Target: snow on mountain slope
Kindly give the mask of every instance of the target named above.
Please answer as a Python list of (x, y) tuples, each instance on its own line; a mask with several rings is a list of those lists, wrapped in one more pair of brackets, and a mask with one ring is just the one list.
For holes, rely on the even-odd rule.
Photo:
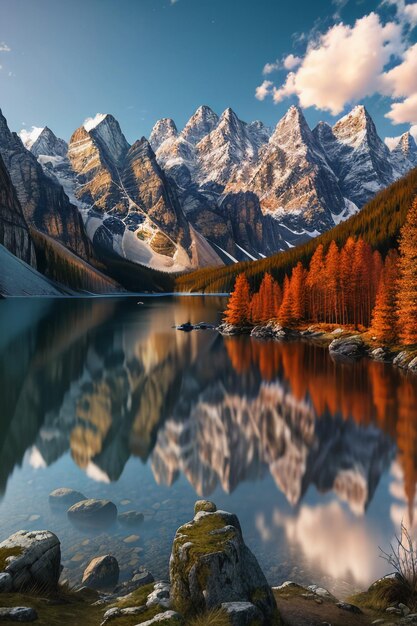
[(260, 199), (263, 212), (271, 215), (285, 225), (300, 231), (316, 231), (320, 232), (333, 226), (332, 213), (338, 215), (345, 210), (345, 203), (335, 175), (329, 165), (321, 148), (307, 124), (302, 112), (297, 106), (292, 106), (284, 117), (279, 122), (247, 184), (247, 188), (257, 194)]

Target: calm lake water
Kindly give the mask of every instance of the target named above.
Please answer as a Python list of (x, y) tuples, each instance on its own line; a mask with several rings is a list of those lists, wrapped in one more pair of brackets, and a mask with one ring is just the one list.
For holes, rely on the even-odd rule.
[[(386, 548), (403, 519), (409, 526), (413, 519), (417, 465), (417, 378), (408, 377), (392, 366), (368, 361), (348, 365), (333, 362), (325, 348), (300, 341), (283, 343), (254, 341), (247, 337), (223, 338), (215, 331), (178, 332), (171, 326), (188, 320), (217, 322), (226, 302), (219, 297), (143, 298), (144, 305), (137, 305), (137, 298), (88, 300), (25, 299), (0, 301), (0, 541), (19, 529), (48, 528), (62, 539), (64, 577), (79, 583), (84, 568), (93, 556), (111, 552), (119, 559), (124, 580), (141, 564), (158, 577), (166, 577), (172, 539), (177, 527), (191, 518), (195, 499), (203, 496), (214, 500), (219, 507), (239, 514), (247, 544), (251, 547), (273, 586), (287, 579), (323, 585), (341, 595), (365, 586), (389, 569), (379, 555), (378, 545)], [(145, 513), (145, 522), (136, 531), (119, 525), (87, 534), (71, 526), (64, 513), (54, 513), (49, 509), (48, 496), (53, 489), (66, 486), (79, 490), (88, 497), (111, 499), (120, 511), (137, 510)]]

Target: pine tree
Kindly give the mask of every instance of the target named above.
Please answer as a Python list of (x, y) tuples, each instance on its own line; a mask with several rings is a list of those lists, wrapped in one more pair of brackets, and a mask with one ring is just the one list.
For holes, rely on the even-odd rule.
[(259, 291), (253, 294), (251, 302), (250, 309), (251, 322), (256, 325), (262, 323), (262, 308), (260, 296)]
[(291, 324), (293, 320), (292, 313), (292, 297), (290, 285), (290, 280), (286, 274), (284, 281), (283, 288), (283, 296), (281, 305), (279, 311), (278, 318), (279, 322), (283, 325), (287, 325)]
[(378, 339), (388, 341), (394, 341), (396, 338), (396, 305), (398, 282), (398, 254), (396, 250), (390, 250), (387, 256), (382, 270), (380, 276), (378, 289), (376, 297), (376, 301), (372, 316), (372, 331)]
[(282, 297), (281, 299), (280, 287), (269, 273), (265, 273), (259, 291), (259, 296), (261, 311), (260, 321), (266, 322), (277, 317)]
[(400, 271), (398, 295), (398, 311), (399, 333), (401, 341), (405, 344), (413, 344), (417, 343), (417, 198), (415, 198), (407, 215), (406, 221), (401, 231), (400, 246), (399, 244), (400, 256), (399, 267)]
[(319, 316), (322, 312), (324, 283), (323, 279), (324, 263), (324, 257), (323, 246), (321, 243), (316, 249), (311, 259), (308, 274), (306, 280), (306, 284), (308, 291), (307, 303), (308, 311), (308, 317), (313, 321), (319, 321)]
[(325, 317), (326, 321), (338, 323), (339, 319), (339, 315), (338, 315), (340, 303), (339, 282), (339, 277), (340, 273), (339, 266), (339, 250), (335, 241), (332, 241), (329, 247), (325, 260), (325, 265), (324, 276), (325, 282), (326, 304)]
[(353, 322), (354, 314), (354, 292), (355, 286), (354, 281), (354, 277), (352, 272), (353, 260), (356, 244), (353, 237), (349, 237), (341, 251), (340, 258), (340, 281), (341, 299), (342, 323), (347, 324)]
[(233, 325), (246, 325), (250, 323), (250, 287), (246, 275), (243, 273), (237, 276), (233, 292), (231, 293), (225, 313), (225, 321)]
[(289, 288), (290, 292), (291, 308), (291, 316), (292, 320), (298, 322), (304, 319), (305, 315), (306, 294), (305, 287), (305, 269), (300, 261), (293, 269)]

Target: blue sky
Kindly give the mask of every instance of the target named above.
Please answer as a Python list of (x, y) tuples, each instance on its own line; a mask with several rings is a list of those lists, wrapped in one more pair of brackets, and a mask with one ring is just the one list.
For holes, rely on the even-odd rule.
[[(149, 133), (155, 121), (162, 117), (173, 117), (180, 128), (200, 104), (207, 104), (220, 113), (230, 105), (243, 120), (259, 119), (274, 126), (290, 104), (300, 102), (312, 127), (320, 119), (334, 121), (357, 102), (365, 102), (375, 120), (382, 137), (396, 135), (417, 124), (417, 90), (407, 77), (417, 65), (417, 27), (417, 3), (400, 0), (385, 0), (385, 4), (368, 0), (300, 0), (294, 2), (275, 0), (82, 0), (0, 0), (0, 106), (13, 130), (47, 125), (65, 139), (88, 117), (98, 112), (110, 112), (118, 119), (129, 141)], [(362, 60), (367, 53), (366, 42), (372, 41), (372, 62), (362, 68)], [(386, 116), (398, 100), (402, 105), (393, 115), (400, 124), (394, 126)], [(360, 68), (354, 78), (350, 76), (353, 68)], [(400, 69), (390, 75), (389, 70), (397, 65)]]

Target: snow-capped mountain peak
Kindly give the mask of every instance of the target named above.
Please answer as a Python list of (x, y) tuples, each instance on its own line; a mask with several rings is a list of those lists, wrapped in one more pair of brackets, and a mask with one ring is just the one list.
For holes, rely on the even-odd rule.
[(93, 117), (87, 118), (84, 122), (83, 126), (87, 132), (89, 132), (93, 129), (95, 128), (106, 118), (107, 114), (99, 113), (98, 113)]
[(67, 143), (63, 140), (57, 137), (50, 128), (46, 126), (39, 135), (35, 142), (30, 146), (30, 151), (36, 156), (45, 155), (59, 157), (64, 157), (67, 155), (68, 147)]
[(219, 120), (217, 114), (209, 107), (205, 105), (199, 107), (187, 123), (181, 134), (182, 138), (192, 144), (195, 145), (205, 136), (211, 132), (216, 126)]
[(163, 143), (167, 140), (176, 138), (178, 135), (178, 131), (175, 122), (170, 118), (164, 118), (157, 121), (152, 130), (149, 138), (149, 142), (155, 152), (156, 152)]
[(412, 135), (407, 131), (400, 137), (399, 141), (393, 150), (393, 154), (401, 154), (407, 158), (411, 158), (413, 161), (417, 159), (417, 145)]
[(36, 141), (45, 128), (43, 127), (38, 127), (32, 126), (31, 130), (22, 129), (18, 134), (24, 145), (29, 151), (32, 146)]
[[(99, 142), (100, 145), (117, 165), (122, 161), (130, 147), (125, 137), (122, 132), (118, 121), (110, 114), (97, 114), (93, 125), (84, 123), (84, 129)], [(86, 130), (88, 126), (91, 130)]]

